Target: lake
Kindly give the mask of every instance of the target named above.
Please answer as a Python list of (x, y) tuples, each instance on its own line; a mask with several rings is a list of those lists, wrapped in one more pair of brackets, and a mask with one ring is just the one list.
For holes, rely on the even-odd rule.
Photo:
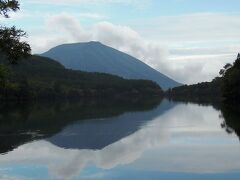
[(104, 100), (95, 101), (87, 100), (80, 102), (21, 104), (16, 105), (10, 104), (0, 107), (0, 179), (67, 179), (147, 179), (160, 179), (175, 180), (180, 179), (189, 180), (203, 179), (207, 180), (232, 179), (240, 180), (240, 111), (216, 103), (208, 104), (202, 104), (170, 101), (163, 99), (154, 98), (139, 100), (135, 99), (124, 102)]

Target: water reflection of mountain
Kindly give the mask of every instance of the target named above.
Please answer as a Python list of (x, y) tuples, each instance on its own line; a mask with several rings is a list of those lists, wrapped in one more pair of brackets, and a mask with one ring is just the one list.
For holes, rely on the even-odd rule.
[[(139, 111), (144, 113), (146, 111), (156, 108), (161, 101), (161, 99), (155, 98), (146, 99), (142, 99), (132, 99), (127, 101), (121, 101), (123, 102), (112, 100), (98, 100), (100, 101), (92, 100), (86, 100), (81, 102), (73, 103), (36, 104), (20, 105), (5, 105), (0, 108), (0, 153), (4, 153), (10, 151), (19, 146), (25, 143), (35, 140), (47, 138), (53, 136), (61, 131), (64, 131), (65, 127), (69, 127), (69, 125), (76, 123), (78, 124), (82, 121), (83, 124), (87, 124), (85, 120), (90, 119), (95, 119), (92, 121), (101, 125), (102, 119), (110, 118), (108, 121), (113, 117), (117, 116), (117, 117), (121, 116), (124, 112), (135, 112)], [(125, 123), (129, 123), (129, 126), (138, 126), (137, 123), (124, 121)], [(126, 131), (130, 130), (127, 127)], [(124, 134), (128, 134), (125, 131)]]
[(70, 125), (65, 128), (60, 132), (53, 136), (47, 139), (50, 142), (60, 147), (70, 149), (101, 149), (119, 140), (132, 134), (141, 128), (146, 122), (150, 121), (159, 116), (170, 109), (175, 106), (175, 103), (172, 103), (164, 99), (161, 104), (156, 108), (154, 110), (142, 112), (129, 112), (118, 116), (99, 119), (95, 119), (80, 121), (71, 125)]

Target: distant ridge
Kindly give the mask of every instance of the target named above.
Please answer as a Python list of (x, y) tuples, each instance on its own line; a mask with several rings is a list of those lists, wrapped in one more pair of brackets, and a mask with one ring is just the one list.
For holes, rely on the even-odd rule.
[(67, 44), (59, 45), (40, 55), (51, 58), (59, 62), (67, 68), (76, 70), (80, 70), (90, 72), (99, 72), (111, 74), (120, 76), (129, 79), (143, 79), (155, 81), (157, 83), (165, 90), (169, 88), (180, 86), (181, 84), (175, 81), (154, 69), (149, 66), (141, 61), (127, 54), (105, 45), (99, 42), (91, 41), (92, 42), (81, 43)]

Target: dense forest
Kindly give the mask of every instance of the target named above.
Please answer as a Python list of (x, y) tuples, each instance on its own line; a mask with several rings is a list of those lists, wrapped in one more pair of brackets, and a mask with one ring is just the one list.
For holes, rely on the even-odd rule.
[(221, 98), (221, 78), (215, 78), (213, 81), (209, 82), (204, 82), (196, 84), (190, 85), (185, 85), (178, 87), (173, 88), (166, 91), (166, 95), (171, 98), (173, 99), (177, 99), (179, 100), (188, 98), (191, 99), (198, 101), (199, 100), (207, 100), (211, 99), (212, 100), (216, 100)]
[(161, 96), (163, 93), (160, 87), (154, 82), (146, 80), (127, 80), (120, 77), (101, 73), (90, 73), (66, 69), (59, 63), (51, 59), (38, 56), (30, 56), (29, 58), (19, 61), (17, 65), (9, 64), (7, 60), (1, 56), (0, 59), (1, 64), (0, 67), (0, 100), (28, 100), (33, 99), (37, 100), (42, 99), (48, 100), (65, 99), (63, 98), (72, 99), (87, 97), (105, 97), (109, 96), (117, 98), (121, 97), (122, 98), (130, 96), (147, 96), (156, 95)]

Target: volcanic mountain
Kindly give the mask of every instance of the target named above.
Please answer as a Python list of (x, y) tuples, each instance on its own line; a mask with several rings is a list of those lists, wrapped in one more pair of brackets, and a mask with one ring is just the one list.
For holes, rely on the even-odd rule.
[(75, 70), (78, 70), (90, 72), (98, 72), (111, 74), (116, 75), (128, 79), (141, 79), (150, 80), (154, 81), (161, 86), (163, 90), (181, 85), (181, 84), (175, 81), (139, 60), (127, 54), (110, 47), (98, 42), (90, 41), (92, 42), (81, 43), (67, 44), (59, 45), (40, 55), (51, 58), (59, 62), (67, 68)]

